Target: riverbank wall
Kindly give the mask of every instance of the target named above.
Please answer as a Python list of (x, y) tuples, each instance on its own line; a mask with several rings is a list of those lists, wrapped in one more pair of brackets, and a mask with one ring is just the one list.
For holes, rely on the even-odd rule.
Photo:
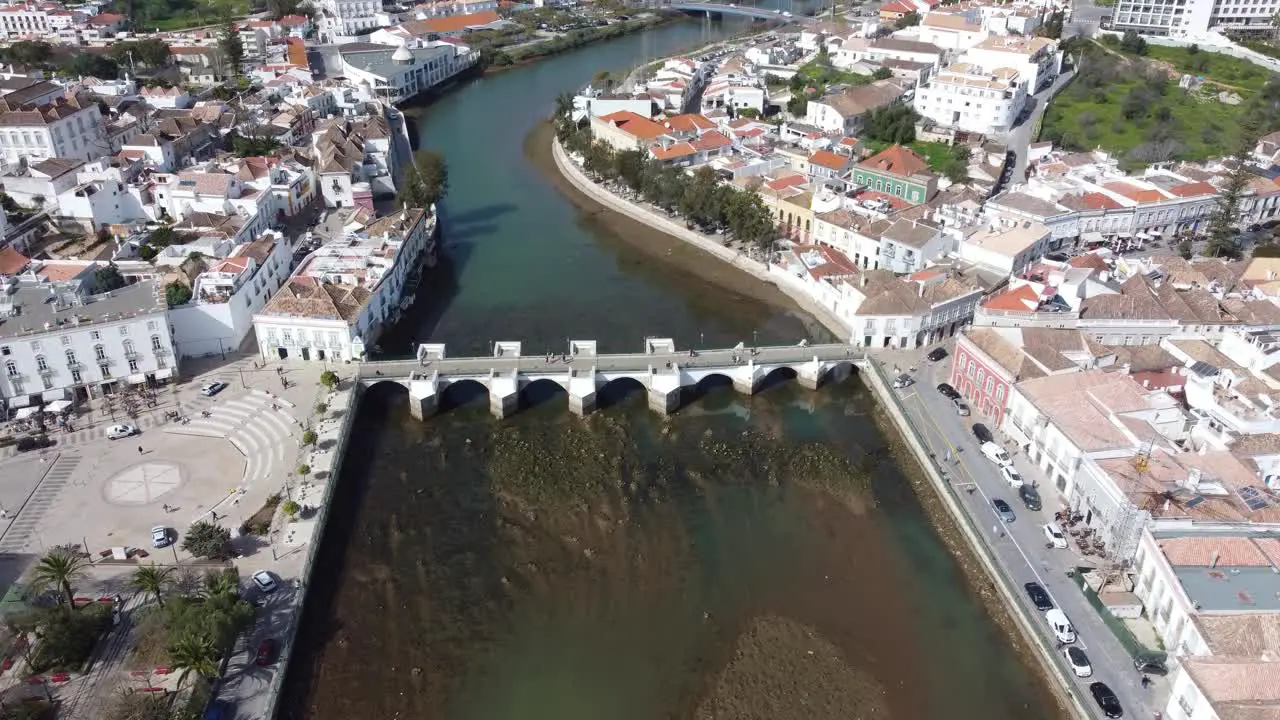
[(647, 208), (618, 196), (601, 187), (589, 178), (571, 159), (558, 141), (553, 139), (552, 155), (557, 168), (565, 179), (577, 190), (604, 206), (634, 220), (687, 243), (713, 257), (761, 281), (775, 286), (804, 310), (817, 319), (842, 342), (850, 342), (854, 335), (852, 328), (828, 309), (819, 304), (799, 287), (798, 280), (789, 276), (786, 272), (765, 262), (754, 260)]
[(312, 531), (295, 596), (294, 618), (279, 641), (280, 654), (276, 662), (280, 670), (273, 674), (267, 693), (268, 698), (263, 719), (273, 720), (278, 716), (283, 686), (291, 669), (290, 664), (305, 612), (314, 568), (323, 543), (333, 497), (339, 482), (343, 462), (364, 386), (353, 372), (351, 377), (342, 379), (337, 389), (321, 400), (326, 407), (314, 429), (317, 437), (314, 447), (323, 448), (323, 461), (316, 459), (317, 455), (313, 453), (313, 478), (326, 473), (314, 519)]
[(880, 363), (871, 357), (858, 362), (861, 379), (871, 391), (918, 462), (926, 479), (960, 533), (972, 554), (978, 561), (997, 591), (1008, 614), (1016, 623), (1018, 632), (1032, 650), (1038, 665), (1057, 695), (1061, 705), (1077, 720), (1089, 720), (1093, 717), (1070, 678), (1074, 677), (1061, 655), (1036, 628), (1044, 621), (1029, 612), (1021, 601), (1017, 585), (998, 562), (982, 538), (972, 519), (964, 510), (954, 487), (935, 457), (930, 453), (922, 435), (911, 421)]

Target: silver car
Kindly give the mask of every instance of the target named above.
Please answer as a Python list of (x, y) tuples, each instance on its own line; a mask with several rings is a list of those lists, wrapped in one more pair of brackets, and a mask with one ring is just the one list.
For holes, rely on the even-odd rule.
[(952, 400), (953, 406), (959, 416), (970, 416), (970, 411), (966, 403), (962, 399), (956, 398)]

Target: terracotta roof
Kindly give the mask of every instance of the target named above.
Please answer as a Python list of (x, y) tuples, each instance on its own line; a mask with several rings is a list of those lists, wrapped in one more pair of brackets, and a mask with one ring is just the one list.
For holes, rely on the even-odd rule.
[(423, 28), (429, 32), (456, 32), (471, 27), (482, 26), (498, 22), (502, 19), (495, 11), (487, 10), (482, 12), (429, 19), (423, 22)]
[(1104, 184), (1103, 187), (1116, 193), (1122, 195), (1139, 203), (1158, 202), (1167, 199), (1158, 191), (1150, 189), (1144, 189), (1125, 182), (1114, 181), (1109, 183)]
[(372, 295), (368, 290), (358, 285), (340, 285), (321, 282), (315, 278), (306, 276), (296, 276), (291, 278), (272, 298), (262, 310), (262, 314), (335, 320), (343, 320), (350, 324), (357, 320), (360, 311)]
[(885, 172), (905, 177), (929, 172), (929, 167), (927, 162), (912, 150), (900, 145), (894, 145), (859, 163), (860, 167), (880, 172)]
[(643, 140), (652, 140), (666, 134), (667, 129), (662, 125), (631, 111), (620, 111), (598, 118), (604, 122), (610, 124), (627, 134)]
[(679, 132), (695, 132), (713, 129), (717, 126), (715, 123), (703, 116), (698, 114), (683, 114), (671, 117), (665, 120), (665, 125), (672, 130)]
[(1197, 182), (1174, 186), (1168, 190), (1177, 197), (1190, 197), (1206, 195), (1217, 195), (1217, 189), (1211, 184), (1207, 182)]
[(1080, 196), (1079, 201), (1085, 208), (1092, 209), (1122, 209), (1124, 206), (1113, 198), (1105, 194), (1097, 192), (1089, 192)]
[(1078, 268), (1089, 268), (1101, 271), (1106, 271), (1110, 269), (1105, 260), (1099, 255), (1095, 253), (1087, 253), (1072, 258), (1067, 262), (1070, 266)]
[(1029, 285), (1022, 285), (1017, 288), (999, 293), (990, 297), (981, 304), (983, 308), (993, 310), (1000, 310), (1020, 312), (1032, 312), (1039, 306), (1040, 298), (1036, 290)]
[(25, 269), (30, 262), (30, 259), (10, 246), (7, 246), (0, 250), (0, 275), (15, 275)]
[(826, 150), (819, 150), (809, 157), (809, 163), (834, 170), (843, 170), (849, 163), (849, 158), (846, 156), (838, 155)]

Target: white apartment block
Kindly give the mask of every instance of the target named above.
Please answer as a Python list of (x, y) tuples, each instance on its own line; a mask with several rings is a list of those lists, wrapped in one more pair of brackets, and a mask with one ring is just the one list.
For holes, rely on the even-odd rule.
[(6, 320), (0, 328), (0, 391), (11, 407), (39, 404), (49, 400), (94, 397), (115, 391), (121, 385), (134, 385), (167, 378), (177, 371), (162, 285), (147, 280), (106, 293), (93, 294), (94, 274), (101, 266), (88, 265), (75, 279), (61, 282), (46, 282), (32, 271), (0, 281), (0, 313)]
[(1047, 86), (1059, 75), (1063, 56), (1056, 41), (1044, 37), (1011, 35), (1007, 36), (989, 36), (963, 53), (962, 61), (983, 68), (1010, 68), (1016, 72), (1028, 93), (1033, 94)]
[(50, 11), (35, 5), (10, 5), (0, 8), (0, 29), (7, 37), (16, 38), (33, 35), (41, 35), (49, 32), (55, 27), (51, 24)]
[(192, 290), (192, 299), (186, 304), (169, 310), (174, 334), (173, 340), (180, 357), (195, 357), (237, 350), (253, 327), (253, 316), (264, 307), (288, 277), (292, 266), (293, 244), (284, 236), (274, 232), (267, 232), (255, 240), (238, 246), (228, 257), (211, 264), (207, 270), (196, 276)]
[(49, 158), (81, 159), (91, 161), (111, 153), (106, 137), (102, 118), (97, 105), (92, 103), (82, 105), (74, 98), (60, 98), (54, 102), (41, 106), (27, 105), (17, 109), (0, 110), (0, 154), (8, 168)]
[(913, 103), (915, 110), (922, 116), (944, 127), (982, 134), (1004, 132), (1010, 130), (1025, 107), (1028, 97), (1023, 80), (1016, 70), (1004, 67), (988, 72), (975, 64), (955, 63), (937, 74), (916, 91)]
[(373, 30), (379, 26), (377, 15), (382, 9), (380, 0), (320, 0), (317, 4), (319, 41), (326, 43), (338, 42), (340, 38), (349, 38), (364, 32)]
[(1274, 33), (1272, 20), (1280, 10), (1280, 0), (1118, 0), (1114, 9), (1110, 29), (1122, 32), (1128, 30), (1149, 35), (1181, 37), (1197, 37), (1212, 30), (1242, 32), (1258, 35)]
[(302, 261), (295, 273), (253, 318), (258, 345), (264, 360), (299, 358), (305, 361), (359, 361), (374, 347), (380, 334), (398, 318), (400, 312), (411, 303), (419, 274), (434, 261), (437, 216), (415, 207), (374, 221), (360, 232), (324, 245)]
[(412, 48), (405, 46), (369, 50), (367, 45), (340, 54), (344, 74), (356, 87), (357, 93), (365, 94), (364, 101), (377, 99), (392, 104), (407, 100), (445, 81), (475, 64), (479, 55), (467, 47), (444, 42), (428, 42)]

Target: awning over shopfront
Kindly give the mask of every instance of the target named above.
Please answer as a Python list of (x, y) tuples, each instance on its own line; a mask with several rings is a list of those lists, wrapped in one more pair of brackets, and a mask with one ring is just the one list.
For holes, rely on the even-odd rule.
[(127, 384), (132, 385), (146, 384), (146, 378), (145, 374), (131, 374), (126, 379)]
[(66, 388), (62, 388), (45, 391), (40, 395), (43, 402), (48, 403), (60, 400), (64, 400), (68, 398), (68, 392)]
[(158, 380), (167, 379), (171, 377), (173, 372), (172, 368), (164, 368), (157, 370), (154, 374), (154, 378)]
[(1081, 238), (1084, 243), (1101, 243), (1106, 242), (1101, 232), (1087, 232), (1082, 235)]
[(71, 407), (72, 405), (71, 401), (67, 400), (57, 400), (45, 406), (45, 412), (57, 414)]
[(13, 397), (9, 402), (10, 408), (20, 408), (27, 407), (30, 403), (30, 397), (26, 395), (21, 395)]
[(40, 408), (28, 406), (19, 409), (15, 416), (15, 419), (20, 420), (26, 419), (36, 414)]
[(1031, 445), (1031, 440), (1015, 425), (1011, 421), (1002, 428), (1020, 447), (1025, 448)]

